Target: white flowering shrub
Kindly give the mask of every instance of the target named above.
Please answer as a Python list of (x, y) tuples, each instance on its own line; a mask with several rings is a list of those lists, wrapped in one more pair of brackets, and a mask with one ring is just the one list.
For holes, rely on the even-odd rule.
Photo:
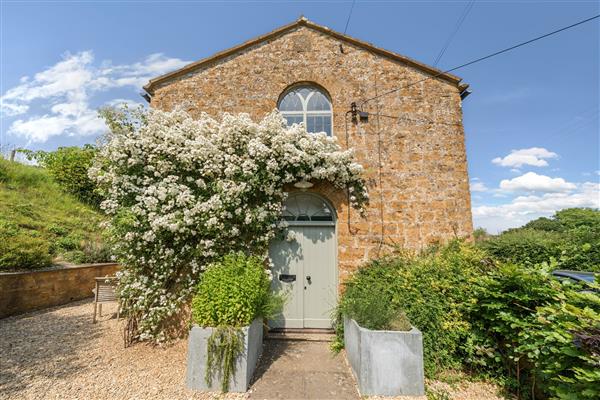
[(169, 338), (169, 325), (191, 298), (203, 267), (233, 251), (262, 255), (280, 227), (280, 218), (285, 197), (284, 186), (301, 180), (330, 182), (340, 189), (349, 191), (352, 206), (361, 210), (368, 200), (365, 184), (361, 177), (362, 167), (353, 160), (352, 151), (343, 151), (334, 139), (323, 134), (308, 134), (301, 124), (287, 128), (282, 117), (275, 111), (256, 124), (245, 113), (237, 116), (224, 114), (219, 122), (205, 114), (195, 120), (183, 111), (164, 112), (159, 110), (137, 111), (107, 109), (102, 112), (111, 130), (90, 173), (106, 197), (101, 206), (111, 218), (108, 227), (118, 259), (122, 266), (118, 291), (125, 311), (136, 327), (136, 337), (141, 340), (163, 341)]

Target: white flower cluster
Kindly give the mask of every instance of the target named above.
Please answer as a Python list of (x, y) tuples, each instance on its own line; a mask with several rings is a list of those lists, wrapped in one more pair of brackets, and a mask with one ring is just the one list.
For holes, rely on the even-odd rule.
[(105, 199), (101, 207), (112, 217), (108, 228), (114, 240), (115, 250), (122, 265), (119, 293), (129, 314), (137, 317), (140, 339), (166, 340), (167, 323), (190, 298), (203, 267), (233, 250), (262, 255), (278, 229), (285, 195), (284, 185), (303, 180), (326, 180), (341, 189), (348, 189), (352, 206), (361, 209), (368, 199), (361, 166), (354, 162), (352, 151), (342, 151), (334, 139), (324, 134), (309, 134), (300, 124), (289, 128), (276, 111), (257, 124), (247, 115), (223, 115), (219, 122), (205, 114), (195, 120), (183, 111), (164, 112), (157, 110), (131, 112), (104, 111), (111, 131), (90, 174), (104, 191)]

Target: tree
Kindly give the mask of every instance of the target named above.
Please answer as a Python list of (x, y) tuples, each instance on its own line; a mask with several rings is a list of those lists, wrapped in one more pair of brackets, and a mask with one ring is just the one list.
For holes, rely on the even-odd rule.
[(60, 147), (55, 151), (50, 152), (44, 151), (32, 151), (22, 150), (29, 160), (35, 160), (43, 167), (47, 169), (54, 180), (68, 193), (72, 194), (82, 201), (92, 205), (99, 205), (102, 198), (96, 190), (96, 184), (88, 177), (88, 170), (92, 166), (94, 158), (97, 152), (97, 147), (87, 144), (82, 147)]

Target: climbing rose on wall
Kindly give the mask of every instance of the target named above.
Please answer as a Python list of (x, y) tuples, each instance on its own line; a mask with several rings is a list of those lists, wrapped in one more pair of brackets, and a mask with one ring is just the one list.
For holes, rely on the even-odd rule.
[(111, 218), (107, 226), (114, 243), (115, 252), (122, 267), (118, 292), (136, 337), (141, 340), (165, 341), (172, 335), (170, 328), (184, 305), (188, 303), (203, 267), (234, 250), (257, 254), (265, 254), (269, 242), (281, 227), (282, 204), (286, 196), (283, 186), (302, 180), (327, 180), (341, 190), (347, 190), (353, 208), (362, 209), (368, 198), (361, 165), (354, 162), (351, 150), (343, 151), (334, 139), (323, 134), (309, 134), (301, 124), (286, 128), (284, 119), (275, 111), (256, 124), (245, 114), (235, 115), (224, 114), (218, 121), (203, 113), (199, 119), (192, 119), (185, 111), (106, 109), (101, 112), (110, 130), (89, 175), (102, 187), (105, 200), (101, 206)]

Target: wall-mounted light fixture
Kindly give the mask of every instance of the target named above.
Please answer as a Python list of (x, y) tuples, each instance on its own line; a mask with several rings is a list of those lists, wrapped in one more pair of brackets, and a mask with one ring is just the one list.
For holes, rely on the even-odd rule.
[(369, 114), (367, 112), (359, 110), (355, 102), (351, 102), (351, 108), (349, 112), (351, 113), (351, 118), (353, 123), (356, 124), (359, 122), (363, 123), (367, 123)]
[(362, 111), (358, 111), (358, 117), (360, 122), (362, 123), (366, 123), (368, 122), (369, 114), (368, 112)]
[(313, 183), (310, 182), (303, 179), (303, 180), (297, 182), (292, 185), (302, 191), (305, 191), (310, 188), (314, 186)]

